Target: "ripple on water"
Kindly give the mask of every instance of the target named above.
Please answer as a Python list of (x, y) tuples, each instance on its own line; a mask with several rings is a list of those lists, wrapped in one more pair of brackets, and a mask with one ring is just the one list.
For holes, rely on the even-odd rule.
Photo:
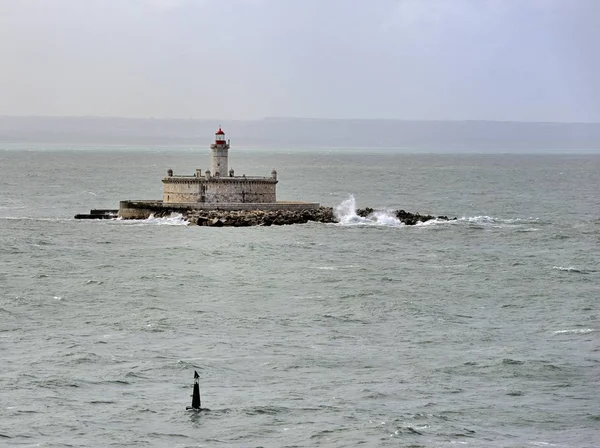
[[(598, 157), (427, 155), (370, 151), (365, 154), (307, 152), (276, 156), (255, 151), (236, 153), (241, 162), (269, 166), (284, 163), (292, 171), (309, 163), (316, 168), (289, 176), (291, 189), (309, 197), (347, 198), (346, 190), (355, 190), (360, 204), (467, 217), (453, 222), (409, 227), (381, 219), (337, 225), (315, 224), (274, 228), (214, 229), (171, 223), (84, 222), (61, 218), (81, 209), (81, 181), (99, 186), (97, 200), (119, 196), (124, 178), (137, 196), (156, 187), (152, 172), (163, 166), (187, 166), (197, 159), (192, 150), (136, 153), (123, 148), (110, 152), (48, 151), (13, 155), (22, 163), (5, 163), (6, 153), (0, 150), (0, 179), (4, 196), (26, 198), (29, 210), (55, 219), (2, 219), (0, 226), (1, 434), (0, 445), (145, 446), (416, 446), (465, 445), (475, 447), (532, 446), (532, 442), (569, 446), (596, 446), (598, 422), (598, 301), (597, 248), (600, 220), (591, 212), (597, 200)], [(186, 413), (194, 369), (200, 373), (203, 404), (213, 409), (210, 414)], [(43, 188), (48, 176), (27, 176), (36, 165), (65, 185), (49, 193)], [(331, 168), (339, 175), (332, 186)]]

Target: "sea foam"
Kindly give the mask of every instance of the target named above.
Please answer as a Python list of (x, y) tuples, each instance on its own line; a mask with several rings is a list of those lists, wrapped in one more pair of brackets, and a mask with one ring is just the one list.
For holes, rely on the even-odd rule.
[(567, 267), (557, 266), (553, 266), (552, 269), (558, 270), (560, 271), (571, 272), (575, 273), (586, 274), (587, 272), (588, 271), (571, 266)]
[(585, 334), (590, 333), (595, 331), (596, 330), (590, 328), (586, 328), (584, 329), (578, 329), (562, 330), (554, 331), (555, 336), (556, 335), (563, 334)]
[(186, 226), (190, 223), (184, 218), (182, 214), (178, 213), (173, 213), (169, 216), (165, 217), (155, 217), (152, 213), (149, 218), (142, 220), (125, 220), (121, 218), (114, 219), (114, 221), (119, 221), (124, 224), (133, 225), (161, 225), (182, 226)]
[(172, 213), (170, 216), (157, 218), (152, 215), (148, 219), (141, 221), (146, 224), (161, 225), (181, 225), (186, 226), (190, 223), (183, 217), (183, 215), (179, 213)]
[(354, 196), (350, 194), (349, 198), (343, 201), (338, 205), (334, 207), (334, 214), (340, 226), (381, 226), (394, 227), (403, 226), (404, 224), (394, 216), (392, 212), (381, 210), (375, 211), (366, 217), (361, 217), (356, 214), (356, 201)]

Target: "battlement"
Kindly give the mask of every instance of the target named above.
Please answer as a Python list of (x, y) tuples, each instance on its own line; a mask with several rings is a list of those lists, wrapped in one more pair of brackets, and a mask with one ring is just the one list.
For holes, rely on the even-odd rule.
[(238, 176), (216, 177), (210, 176), (212, 177), (189, 175), (174, 175), (165, 177), (162, 180), (163, 183), (178, 182), (191, 182), (195, 183), (206, 182), (232, 182), (236, 183), (251, 182), (278, 183), (277, 179), (271, 177), (249, 176)]

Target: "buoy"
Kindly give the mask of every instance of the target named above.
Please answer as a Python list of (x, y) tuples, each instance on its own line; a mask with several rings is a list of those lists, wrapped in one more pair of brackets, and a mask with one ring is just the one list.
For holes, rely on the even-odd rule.
[(198, 371), (194, 371), (194, 382), (192, 398), (192, 405), (186, 407), (186, 410), (199, 412), (202, 411), (206, 411), (209, 409), (201, 408), (201, 402), (199, 386), (199, 376), (197, 372)]

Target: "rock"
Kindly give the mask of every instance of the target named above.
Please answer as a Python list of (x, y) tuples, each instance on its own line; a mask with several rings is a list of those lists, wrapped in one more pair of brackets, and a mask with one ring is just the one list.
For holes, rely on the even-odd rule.
[(374, 209), (368, 207), (364, 209), (357, 209), (356, 211), (356, 215), (361, 217), (365, 218), (370, 215), (374, 212)]
[[(316, 209), (290, 210), (250, 210), (244, 211), (238, 210), (234, 211), (216, 210), (180, 210), (189, 222), (200, 226), (223, 227), (240, 227), (281, 225), (302, 224), (310, 222), (329, 223), (337, 222), (334, 215), (332, 207), (320, 207)], [(424, 222), (434, 219), (449, 220), (448, 216), (441, 216), (435, 217), (431, 215), (412, 214), (403, 210), (397, 210), (393, 213), (400, 221), (407, 225), (414, 225), (420, 222)], [(375, 209), (367, 207), (356, 211), (358, 216), (366, 217), (373, 213)], [(155, 216), (169, 216), (171, 210), (156, 214)]]
[(200, 226), (204, 226), (208, 225), (208, 218), (204, 216), (196, 216), (189, 219), (190, 223), (194, 223)]
[(414, 214), (407, 212), (404, 210), (397, 210), (395, 213), (397, 219), (398, 219), (406, 225), (414, 225), (420, 222), (426, 222), (433, 219), (437, 219), (431, 215), (422, 215), (419, 213)]

